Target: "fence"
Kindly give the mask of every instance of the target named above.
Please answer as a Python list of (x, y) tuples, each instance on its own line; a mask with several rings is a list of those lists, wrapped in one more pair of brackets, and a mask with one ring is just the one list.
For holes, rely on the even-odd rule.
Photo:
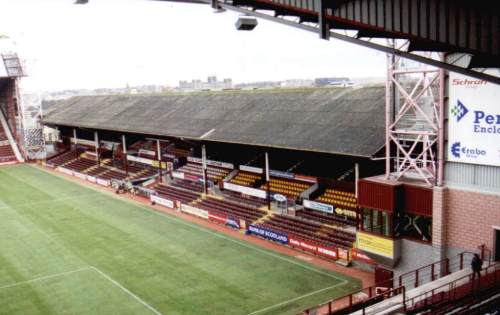
[[(462, 252), (456, 256), (439, 261), (419, 268), (410, 272), (403, 274), (396, 278), (390, 279), (362, 289), (345, 296), (331, 300), (314, 307), (308, 309), (300, 314), (323, 315), (332, 314), (339, 315), (348, 314), (359, 310), (363, 310), (368, 306), (375, 304), (389, 297), (394, 293), (407, 291), (455, 272), (469, 267), (474, 253), (468, 252)], [(489, 267), (489, 257), (487, 261)]]
[(404, 300), (406, 309), (413, 312), (426, 309), (432, 305), (441, 304), (448, 304), (457, 301), (463, 301), (466, 296), (478, 296), (479, 293), (484, 292), (493, 288), (500, 288), (500, 264), (494, 264), (487, 267), (482, 270), (482, 276), (479, 278), (474, 278), (472, 274), (467, 275), (421, 294)]

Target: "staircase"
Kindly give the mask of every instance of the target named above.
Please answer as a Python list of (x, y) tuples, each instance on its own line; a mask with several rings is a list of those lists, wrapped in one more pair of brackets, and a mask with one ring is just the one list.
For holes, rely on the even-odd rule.
[(263, 223), (269, 219), (273, 217), (274, 214), (271, 212), (267, 212), (269, 213), (264, 216), (260, 218), (254, 222), (252, 223), (255, 224), (259, 224)]
[(10, 164), (20, 162), (24, 162), (24, 159), (20, 152), (16, 142), (13, 137), (8, 124), (5, 118), (4, 114), (2, 110), (0, 110), (0, 164)]

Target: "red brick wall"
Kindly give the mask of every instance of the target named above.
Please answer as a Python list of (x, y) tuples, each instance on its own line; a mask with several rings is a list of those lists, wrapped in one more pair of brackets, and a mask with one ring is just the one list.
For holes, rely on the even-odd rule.
[(445, 213), (443, 217), (445, 228), (445, 242), (448, 246), (461, 248), (469, 250), (477, 250), (477, 245), (486, 244), (487, 248), (492, 249), (493, 245), (493, 231), (492, 226), (500, 226), (500, 195), (489, 194), (449, 188), (446, 192), (446, 198)]

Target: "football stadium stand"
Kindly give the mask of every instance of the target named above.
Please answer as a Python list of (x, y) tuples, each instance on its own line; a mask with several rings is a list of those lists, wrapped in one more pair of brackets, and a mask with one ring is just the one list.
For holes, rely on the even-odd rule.
[[(102, 147), (86, 149), (98, 153), (96, 158), (82, 155), (86, 148), (64, 152), (47, 161), (47, 165), (68, 170), (107, 182), (112, 180), (125, 181), (150, 177), (153, 181), (145, 182), (144, 190), (153, 202), (207, 218), (207, 213), (220, 219), (226, 218), (266, 232), (256, 235), (273, 240), (273, 233), (293, 237), (318, 247), (323, 246), (330, 254), (324, 257), (338, 259), (339, 250), (349, 250), (355, 247), (357, 222), (357, 201), (352, 190), (341, 189), (318, 181), (319, 177), (335, 163), (339, 168), (334, 174), (340, 175), (353, 168), (352, 159), (337, 156), (355, 157), (358, 163), (367, 164), (366, 171), (378, 164), (369, 159), (383, 147), (384, 115), (378, 110), (384, 106), (383, 98), (385, 91), (383, 86), (370, 86), (361, 88), (335, 88), (264, 91), (235, 91), (171, 95), (75, 97), (69, 101), (62, 101), (51, 107), (44, 117), (45, 124), (59, 127), (62, 137), (71, 137), (80, 132), (83, 138), (78, 144), (92, 145), (95, 137), (86, 130), (97, 130), (100, 139), (113, 143), (122, 143), (123, 135), (133, 139), (127, 149), (128, 168), (124, 168), (123, 153), (116, 147), (114, 152), (104, 152)], [(206, 195), (203, 180), (201, 145), (206, 146), (208, 157), (212, 156), (218, 160), (207, 160), (206, 172), (209, 185)], [(270, 182), (266, 183), (263, 161), (263, 147), (271, 147), (271, 161)], [(160, 178), (158, 167), (158, 142), (163, 160), (170, 162)], [(275, 201), (278, 195), (285, 195), (289, 202), (284, 204)], [(299, 169), (302, 174), (295, 174), (290, 171)], [(314, 205), (303, 202), (310, 198)], [(297, 247), (307, 251), (312, 247)], [(332, 177), (327, 182), (336, 182)], [(358, 118), (346, 120), (354, 115)], [(87, 115), (81, 116), (82, 109)]]
[[(0, 145), (0, 163), (13, 162), (17, 161), (17, 159), (12, 149), (11, 145), (7, 143), (8, 144), (2, 145)], [(3, 140), (0, 140), (0, 144), (2, 141)]]
[(262, 179), (262, 175), (257, 174), (243, 171), (239, 171), (236, 176), (232, 178), (230, 182), (236, 184), (245, 186), (254, 187), (257, 182)]
[[(298, 198), (300, 194), (311, 186), (311, 184), (307, 184), (302, 182), (291, 180), (286, 179), (270, 178), (269, 184), (270, 186), (270, 191), (277, 193), (283, 194), (294, 200)], [(266, 183), (260, 188), (262, 189), (266, 189)]]
[(356, 217), (352, 217), (333, 214), (329, 214), (313, 210), (306, 208), (302, 210), (297, 212), (297, 216), (309, 219), (310, 220), (319, 222), (332, 225), (345, 224), (349, 225), (356, 226), (357, 222)]
[(204, 188), (203, 189), (203, 185), (200, 182), (196, 181), (184, 180), (178, 180), (176, 179), (169, 184), (172, 186), (182, 188), (189, 190), (192, 190), (198, 192), (202, 192)]
[(352, 248), (355, 237), (355, 231), (350, 232), (297, 217), (294, 217), (286, 215), (272, 215), (271, 218), (259, 224), (270, 229), (300, 236), (311, 241), (315, 241), (321, 244), (337, 247), (347, 248)]
[[(196, 177), (203, 178), (203, 172), (202, 165), (195, 163), (190, 162), (185, 165), (176, 170), (178, 171)], [(214, 181), (212, 182), (217, 183), (221, 180), (228, 175), (229, 171), (225, 169), (209, 166), (207, 166), (207, 175), (208, 179)]]
[(230, 201), (208, 197), (195, 204), (198, 207), (217, 213), (221, 213), (231, 217), (247, 221), (249, 224), (261, 218), (267, 214), (267, 212), (258, 209), (254, 207), (234, 203)]
[(317, 200), (323, 202), (341, 207), (346, 207), (352, 209), (356, 209), (357, 203), (354, 193), (350, 192), (346, 192), (338, 190), (332, 188), (328, 188), (322, 195), (317, 198)]
[(202, 195), (198, 192), (195, 192), (183, 189), (162, 184), (156, 184), (153, 188), (160, 196), (164, 196), (172, 200), (176, 200), (188, 204), (197, 199)]
[(7, 163), (16, 162), (17, 158), (13, 149), (12, 146), (9, 141), (6, 133), (1, 123), (0, 126), (0, 163)]

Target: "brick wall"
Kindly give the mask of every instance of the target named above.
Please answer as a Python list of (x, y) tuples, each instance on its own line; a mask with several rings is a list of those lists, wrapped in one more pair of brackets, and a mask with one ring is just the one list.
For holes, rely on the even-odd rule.
[(434, 187), (433, 196), (433, 213), (432, 240), (434, 261), (440, 261), (446, 257), (446, 222), (447, 194), (447, 188), (441, 187)]
[(493, 230), (492, 226), (500, 226), (500, 194), (490, 194), (452, 188), (446, 190), (444, 213), (444, 225), (445, 245), (450, 248), (469, 250), (476, 251), (478, 245), (486, 244), (487, 248), (492, 249), (493, 245)]

